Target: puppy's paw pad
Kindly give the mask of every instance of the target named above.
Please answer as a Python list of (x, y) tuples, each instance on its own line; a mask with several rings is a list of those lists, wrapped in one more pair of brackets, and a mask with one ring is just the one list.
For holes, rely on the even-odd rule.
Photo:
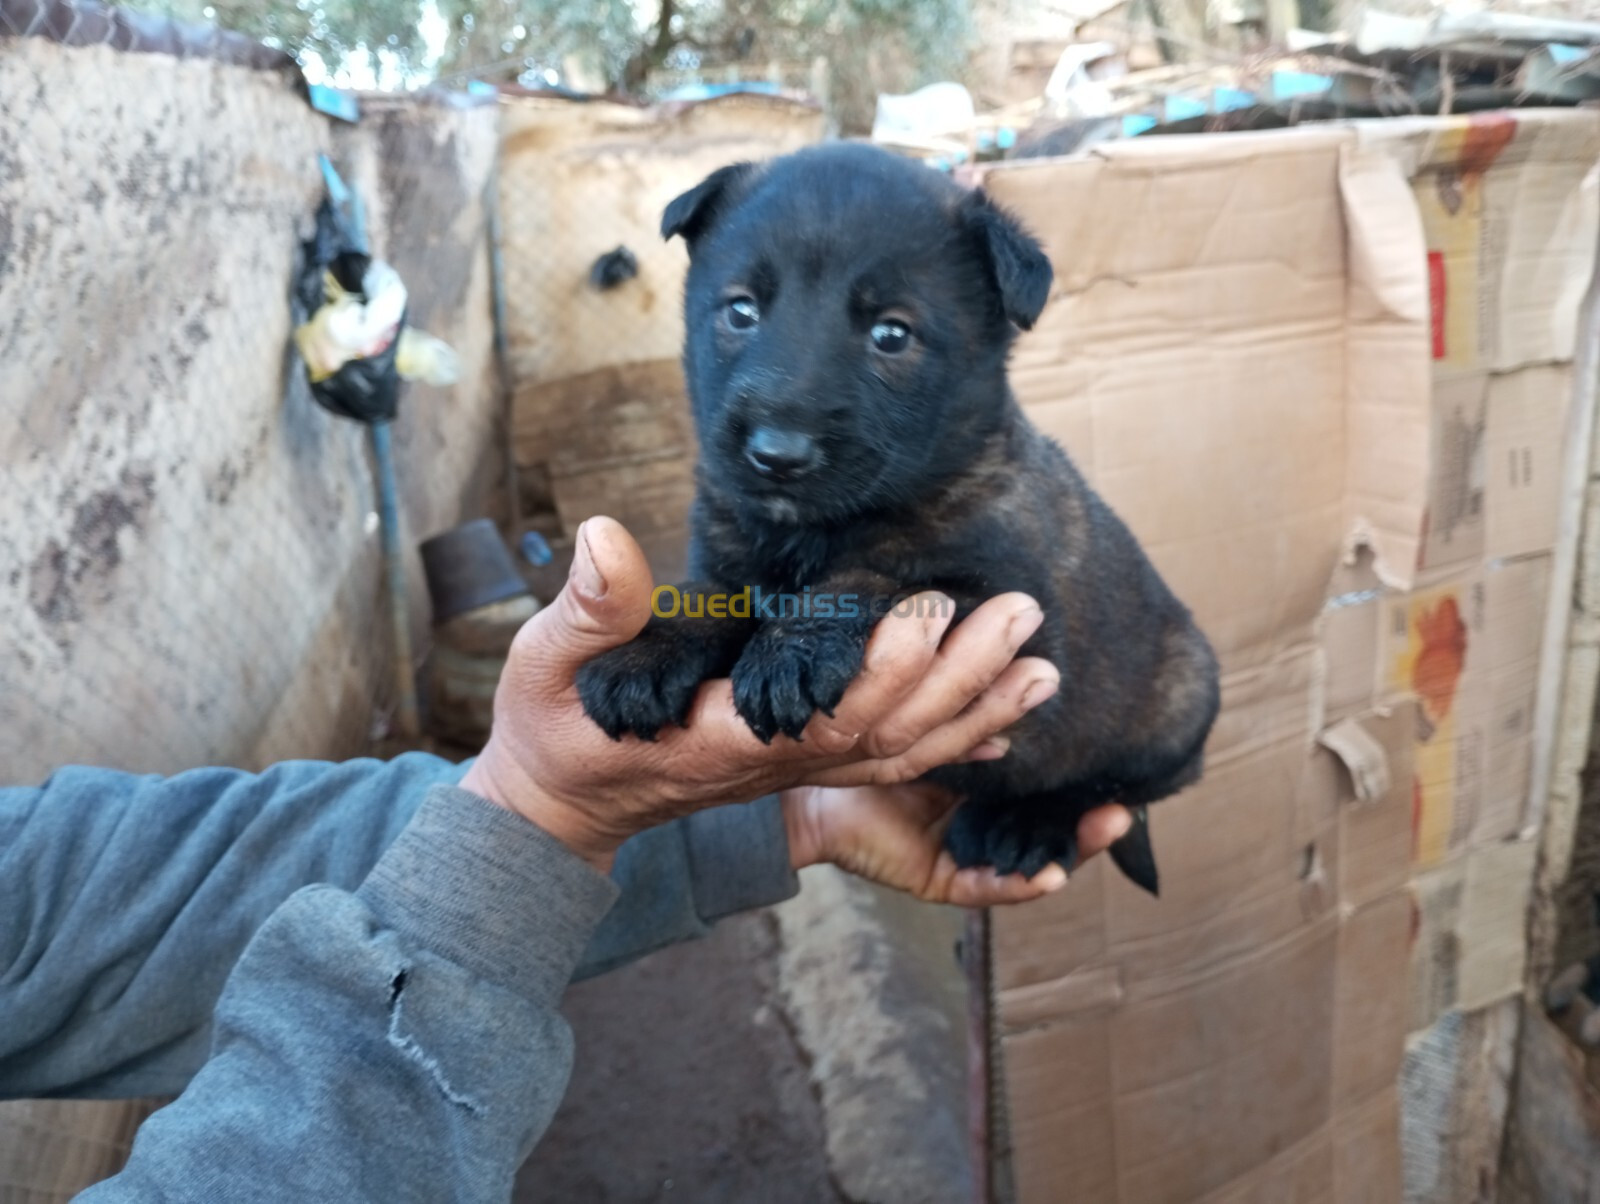
[(598, 656), (580, 669), (575, 682), (586, 713), (614, 740), (628, 733), (652, 741), (663, 727), (683, 724), (703, 678), (701, 659), (669, 640), (645, 636)]

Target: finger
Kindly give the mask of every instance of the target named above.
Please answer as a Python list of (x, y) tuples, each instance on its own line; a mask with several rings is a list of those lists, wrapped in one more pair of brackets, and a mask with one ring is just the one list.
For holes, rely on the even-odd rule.
[(1059, 674), (1054, 665), (1044, 659), (1028, 657), (1013, 661), (993, 684), (961, 714), (932, 731), (901, 756), (824, 767), (806, 780), (817, 785), (892, 784), (915, 779), (935, 767), (954, 761), (1002, 729), (1011, 726), (1029, 710), (1054, 694), (1059, 686)]
[(514, 658), (531, 684), (554, 692), (569, 688), (579, 667), (591, 658), (636, 636), (649, 619), (652, 578), (642, 551), (624, 528), (614, 520), (600, 516), (586, 521), (577, 530), (573, 560), (566, 585), (554, 601), (525, 624), (516, 641), (526, 652)]
[[(1000, 875), (990, 868), (975, 868), (955, 870), (952, 862), (947, 889), (947, 902), (960, 906), (978, 907), (1013, 904), (1031, 901), (1066, 887), (1068, 878), (1058, 865), (1047, 866), (1030, 880), (1019, 874)], [(948, 858), (948, 853), (942, 853), (941, 858)]]
[(1078, 842), (1080, 858), (1085, 859), (1104, 851), (1131, 828), (1133, 819), (1127, 808), (1119, 804), (1107, 804), (1087, 813), (1080, 821), (1078, 829)]
[(962, 756), (954, 763), (965, 763), (991, 761), (1003, 758), (1010, 749), (1010, 740), (1007, 736), (996, 735), (985, 740)]
[(866, 755), (855, 748), (862, 735), (880, 723), (925, 676), (938, 654), (940, 642), (954, 615), (954, 602), (943, 594), (931, 591), (913, 596), (904, 614), (892, 612), (879, 623), (868, 641), (861, 670), (841, 699), (832, 718), (818, 714), (806, 728), (804, 743), (812, 744), (812, 753), (842, 753), (854, 750), (855, 757)]
[(884, 720), (876, 724), (863, 740), (869, 753), (879, 757), (900, 755), (933, 730), (961, 712), (1003, 673), (1021, 646), (1039, 628), (1044, 616), (1036, 601), (1024, 594), (1011, 593), (989, 600), (948, 633), (927, 672)]

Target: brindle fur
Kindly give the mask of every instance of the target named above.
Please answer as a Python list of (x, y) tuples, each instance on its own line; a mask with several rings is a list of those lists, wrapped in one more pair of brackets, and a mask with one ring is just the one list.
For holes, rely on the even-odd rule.
[[(692, 524), (691, 591), (834, 592), (872, 600), (856, 618), (653, 619), (639, 639), (585, 666), (578, 683), (587, 712), (614, 738), (630, 732), (647, 739), (684, 718), (700, 681), (731, 674), (737, 707), (758, 736), (799, 735), (815, 710), (831, 711), (857, 672), (871, 627), (892, 599), (934, 588), (955, 600), (958, 621), (985, 599), (1017, 589), (1039, 600), (1046, 619), (1021, 653), (1050, 659), (1061, 672), (1061, 690), (1010, 729), (1010, 752), (999, 760), (943, 767), (929, 777), (965, 796), (946, 839), (958, 862), (1032, 874), (1051, 861), (1075, 864), (1077, 822), (1088, 809), (1114, 799), (1134, 807), (1140, 822), (1112, 854), (1133, 879), (1154, 892), (1158, 883), (1142, 808), (1196, 780), (1218, 703), (1217, 666), (1208, 643), (1127, 530), (1067, 459), (1019, 410), (1004, 367), (1016, 327), (1030, 327), (1047, 298), (1051, 267), (1036, 243), (980, 193), (966, 192), (930, 170), (867, 147), (837, 145), (719, 171), (668, 207), (662, 232), (689, 240), (685, 367), (701, 448)], [(794, 481), (766, 481), (745, 459), (746, 440), (756, 424), (804, 432), (822, 450), (820, 467)], [(866, 331), (886, 312), (904, 316), (917, 338), (906, 352), (887, 357), (869, 344)], [(759, 329), (733, 330), (724, 313), (729, 295), (749, 296), (761, 309)]]

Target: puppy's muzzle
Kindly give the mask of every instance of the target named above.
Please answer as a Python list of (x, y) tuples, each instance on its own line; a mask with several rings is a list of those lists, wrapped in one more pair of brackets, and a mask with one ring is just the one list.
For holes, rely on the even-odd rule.
[(762, 427), (755, 430), (746, 441), (744, 452), (746, 460), (763, 476), (774, 481), (787, 481), (800, 478), (820, 465), (822, 458), (821, 449), (812, 437), (798, 432)]

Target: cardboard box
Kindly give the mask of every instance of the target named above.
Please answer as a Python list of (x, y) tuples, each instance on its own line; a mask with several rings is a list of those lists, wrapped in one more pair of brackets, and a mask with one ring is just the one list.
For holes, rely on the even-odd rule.
[(1224, 702), (1201, 783), (1151, 813), (1165, 896), (1149, 900), (1104, 865), (1087, 866), (1065, 893), (992, 916), (996, 1011), (1011, 1127), (1011, 1168), (1020, 1201), (1399, 1200), (1403, 1173), (1397, 1128), (1409, 1097), (1397, 1082), (1406, 1036), (1453, 1009), (1483, 1008), (1520, 990), (1535, 846), (1522, 835), (1529, 770), (1576, 309), (1594, 261), (1600, 114), (1528, 112), (1101, 145), (1092, 159), (1020, 162), (990, 169), (984, 185), (1044, 240), (1058, 273), (1051, 305), (1014, 353), (1013, 384), (1029, 414), (1060, 441), (1136, 534), (1212, 638), (1222, 661)]

